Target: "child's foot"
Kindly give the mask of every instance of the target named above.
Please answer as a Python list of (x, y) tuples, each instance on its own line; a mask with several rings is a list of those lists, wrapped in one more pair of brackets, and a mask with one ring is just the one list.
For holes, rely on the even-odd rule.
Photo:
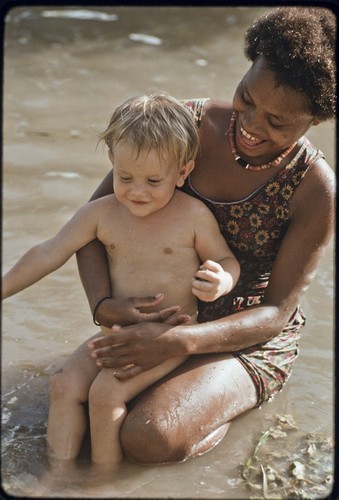
[(120, 462), (113, 462), (111, 463), (102, 463), (104, 464), (96, 463), (92, 463), (89, 473), (89, 480), (94, 483), (94, 482), (102, 484), (106, 482), (110, 482), (114, 480), (117, 476), (117, 472), (120, 464)]
[(39, 478), (38, 483), (33, 493), (37, 497), (43, 497), (50, 496), (57, 493), (61, 494), (67, 487), (75, 483), (81, 484), (81, 472), (77, 469), (74, 461), (58, 461), (53, 463), (48, 471), (43, 476)]

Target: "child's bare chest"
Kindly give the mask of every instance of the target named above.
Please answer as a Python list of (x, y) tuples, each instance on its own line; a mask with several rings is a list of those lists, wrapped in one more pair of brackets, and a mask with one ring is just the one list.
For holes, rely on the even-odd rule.
[(171, 305), (174, 299), (179, 300), (181, 305), (191, 294), (191, 280), (199, 266), (200, 262), (194, 246), (195, 241), (193, 228), (188, 228), (182, 217), (167, 217), (157, 217), (149, 221), (144, 220), (128, 221), (123, 218), (116, 219), (107, 224), (99, 236), (106, 249), (109, 263), (111, 280), (115, 296), (148, 296), (163, 292)]

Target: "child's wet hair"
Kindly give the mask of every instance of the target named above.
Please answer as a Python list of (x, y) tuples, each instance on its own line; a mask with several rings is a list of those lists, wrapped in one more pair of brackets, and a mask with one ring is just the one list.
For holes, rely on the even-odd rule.
[(153, 94), (129, 98), (122, 104), (116, 108), (105, 131), (100, 134), (99, 141), (104, 140), (110, 150), (114, 152), (115, 145), (121, 141), (127, 143), (138, 155), (141, 150), (157, 150), (160, 155), (167, 152), (174, 154), (179, 166), (185, 164), (190, 160), (195, 160), (199, 149), (199, 136), (198, 129), (190, 112), (175, 98), (165, 93), (155, 93)]

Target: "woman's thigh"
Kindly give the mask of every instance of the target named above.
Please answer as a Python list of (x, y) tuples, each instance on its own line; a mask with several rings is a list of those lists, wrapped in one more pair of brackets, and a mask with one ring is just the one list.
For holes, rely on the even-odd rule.
[(121, 433), (121, 442), (127, 456), (136, 462), (153, 463), (179, 461), (205, 452), (214, 447), (226, 433), (230, 421), (238, 415), (256, 406), (258, 398), (256, 387), (246, 369), (232, 355), (218, 354), (192, 356), (185, 363), (154, 385), (145, 391), (135, 400), (123, 425)]

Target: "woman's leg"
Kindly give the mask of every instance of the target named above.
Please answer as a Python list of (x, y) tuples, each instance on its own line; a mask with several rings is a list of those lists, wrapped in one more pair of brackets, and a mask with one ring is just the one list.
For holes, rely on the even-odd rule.
[[(86, 415), (83, 405), (88, 399), (89, 388), (100, 370), (95, 364), (95, 360), (91, 357), (87, 346), (88, 339), (70, 356), (62, 367), (51, 376), (49, 388), (49, 410), (47, 430), (47, 439), (49, 456), (51, 461), (51, 465), (60, 465), (62, 461), (72, 461), (78, 456), (86, 429)], [(95, 337), (102, 334), (97, 334)]]
[(92, 385), (89, 392), (89, 408), (91, 433), (92, 463), (108, 470), (120, 461), (123, 457), (123, 453), (120, 445), (120, 430), (127, 413), (126, 403), (148, 387), (182, 364), (188, 358), (172, 358), (164, 363), (133, 378), (126, 381), (120, 381), (114, 375), (114, 370), (108, 369), (103, 369), (98, 375)]
[(218, 354), (192, 356), (181, 366), (142, 394), (133, 404), (122, 426), (120, 436), (121, 445), (127, 457), (134, 461), (142, 463), (161, 463), (181, 461), (207, 452), (220, 442), (228, 430), (230, 421), (238, 415), (256, 406), (258, 398), (256, 387), (246, 369), (232, 355)]

